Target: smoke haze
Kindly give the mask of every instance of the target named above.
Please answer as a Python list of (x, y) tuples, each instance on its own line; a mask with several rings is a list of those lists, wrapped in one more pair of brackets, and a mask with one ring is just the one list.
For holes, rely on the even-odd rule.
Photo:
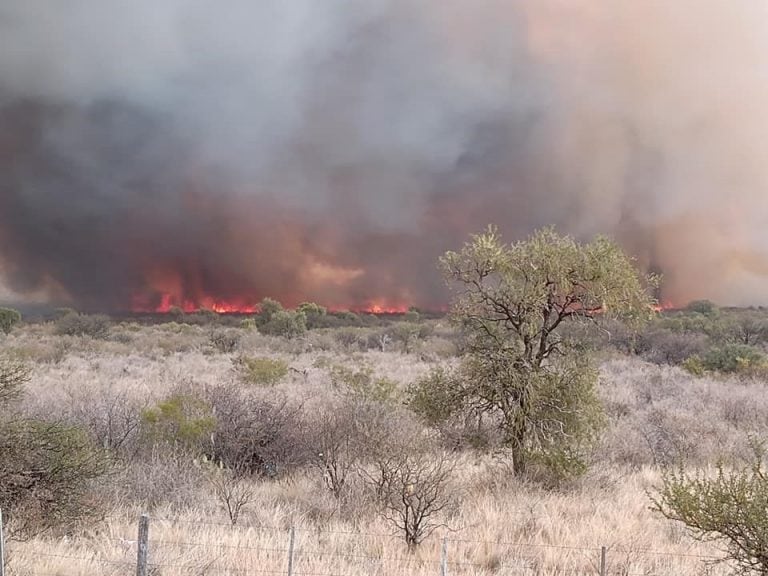
[(291, 305), (309, 299), (334, 307), (442, 306), (446, 298), (434, 262), (444, 250), (458, 248), (469, 234), (495, 222), (509, 241), (547, 224), (586, 240), (598, 232), (616, 237), (645, 267), (664, 273), (663, 298), (677, 304), (704, 297), (726, 304), (768, 304), (768, 13), (762, 0), (475, 0), (270, 0), (217, 3), (189, 0), (5, 0), (0, 7), (0, 297), (67, 302), (91, 310), (154, 309), (172, 304), (248, 306), (268, 295)]

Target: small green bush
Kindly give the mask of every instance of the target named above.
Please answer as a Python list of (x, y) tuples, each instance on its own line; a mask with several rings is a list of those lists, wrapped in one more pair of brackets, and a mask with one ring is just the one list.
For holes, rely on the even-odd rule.
[(742, 374), (766, 368), (766, 356), (759, 350), (753, 347), (740, 344), (730, 344), (712, 349), (700, 356), (693, 356), (684, 363), (684, 367), (693, 374), (700, 375), (708, 371), (729, 374)]
[(407, 390), (407, 406), (421, 417), (430, 425), (435, 426), (448, 421), (451, 417), (462, 405), (462, 401), (459, 395), (459, 388), (456, 384), (454, 376), (442, 368), (436, 368), (426, 375), (409, 386)]
[(288, 364), (282, 360), (265, 357), (242, 357), (237, 360), (237, 368), (241, 378), (244, 382), (261, 386), (274, 386), (288, 374), (289, 368)]
[(142, 412), (142, 432), (145, 440), (153, 444), (167, 444), (191, 450), (199, 450), (201, 446), (214, 431), (216, 422), (211, 406), (204, 401), (188, 394), (174, 394), (153, 407)]
[(8, 308), (0, 308), (0, 333), (9, 334), (13, 327), (20, 322), (22, 318), (20, 313), (17, 310)]
[(373, 370), (369, 367), (365, 366), (358, 369), (353, 369), (340, 365), (335, 365), (330, 368), (330, 376), (334, 387), (344, 392), (378, 402), (389, 402), (395, 400), (397, 395), (397, 383), (389, 379), (381, 377), (377, 378), (373, 377)]

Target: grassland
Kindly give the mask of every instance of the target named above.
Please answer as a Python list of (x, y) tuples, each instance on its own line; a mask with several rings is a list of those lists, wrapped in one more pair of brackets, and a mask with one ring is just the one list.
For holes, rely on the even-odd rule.
[[(290, 407), (294, 418), (277, 430), (289, 438), (280, 455), (313, 441), (298, 430), (341, 394), (333, 370), (366, 371), (372, 379), (395, 383), (389, 401), (399, 405), (408, 386), (437, 367), (456, 363), (456, 342), (444, 321), (432, 320), (430, 328), (407, 355), (395, 341), (383, 346), (372, 327), (317, 329), (296, 340), (264, 336), (251, 328), (170, 323), (151, 325), (126, 322), (114, 325), (104, 339), (58, 335), (50, 322), (21, 326), (2, 340), (3, 355), (25, 361), (33, 370), (19, 409), (26, 416), (77, 424), (101, 444), (117, 445), (114, 471), (89, 487), (93, 517), (79, 525), (7, 542), (8, 574), (50, 574), (62, 576), (134, 573), (136, 526), (142, 511), (151, 515), (151, 558), (155, 575), (285, 573), (289, 528), (296, 528), (297, 574), (438, 574), (443, 538), (447, 538), (449, 574), (517, 574), (596, 573), (601, 547), (607, 546), (610, 574), (724, 574), (727, 567), (708, 563), (721, 554), (715, 544), (692, 541), (683, 528), (652, 512), (649, 495), (659, 480), (661, 467), (675, 464), (683, 455), (688, 465), (707, 468), (720, 458), (735, 459), (748, 452), (748, 435), (766, 435), (768, 403), (764, 380), (753, 375), (693, 375), (680, 367), (647, 361), (606, 346), (601, 354), (600, 392), (609, 422), (585, 476), (553, 489), (512, 475), (504, 452), (490, 444), (483, 450), (460, 445), (451, 452), (455, 464), (449, 485), (456, 502), (439, 516), (435, 533), (411, 554), (397, 529), (380, 514), (353, 479), (344, 498), (333, 497), (320, 470), (303, 460), (272, 473), (251, 476), (237, 486), (249, 495), (235, 527), (211, 479), (210, 464), (178, 446), (149, 446), (141, 439), (147, 411), (180, 394), (204, 397), (217, 389), (240, 390), (258, 400)], [(244, 357), (277, 360), (288, 370), (268, 386), (245, 381), (238, 360)], [(223, 353), (217, 342), (223, 329), (236, 341), (233, 348)]]

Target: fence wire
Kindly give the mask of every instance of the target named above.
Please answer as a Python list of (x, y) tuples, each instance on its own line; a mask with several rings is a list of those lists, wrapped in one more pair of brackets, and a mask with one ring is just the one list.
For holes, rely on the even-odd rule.
[[(139, 542), (135, 534), (120, 534), (115, 526), (128, 527), (136, 524), (136, 519), (109, 517), (105, 521), (114, 521), (103, 532), (87, 538), (51, 542), (51, 549), (39, 550), (39, 544), (7, 543), (6, 570), (0, 576), (124, 576), (137, 574), (151, 576), (235, 576), (243, 574), (280, 574), (290, 576), (625, 576), (669, 576), (694, 575), (721, 576), (729, 573), (729, 567), (719, 557), (694, 553), (676, 553), (617, 544), (605, 548), (606, 563), (601, 562), (602, 547), (533, 542), (492, 541), (468, 537), (434, 536), (425, 540), (417, 550), (410, 550), (393, 534), (273, 526), (262, 524), (238, 524), (159, 517), (150, 518), (149, 537)], [(148, 548), (148, 561), (141, 571), (138, 551), (140, 542)]]

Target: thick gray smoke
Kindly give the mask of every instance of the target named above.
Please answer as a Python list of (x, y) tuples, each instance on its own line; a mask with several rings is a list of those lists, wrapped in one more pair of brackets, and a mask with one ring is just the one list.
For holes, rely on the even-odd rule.
[(154, 308), (170, 304), (252, 303), (268, 295), (292, 304), (307, 298), (337, 307), (444, 304), (436, 257), (493, 221), (511, 241), (545, 224), (586, 239), (597, 232), (613, 235), (647, 266), (665, 273), (664, 297), (676, 303), (704, 297), (731, 304), (768, 303), (768, 107), (768, 9), (761, 0), (616, 0), (604, 3), (587, 0), (270, 0), (215, 3), (198, 0), (3, 0), (0, 13), (0, 295), (68, 302), (90, 309)]

